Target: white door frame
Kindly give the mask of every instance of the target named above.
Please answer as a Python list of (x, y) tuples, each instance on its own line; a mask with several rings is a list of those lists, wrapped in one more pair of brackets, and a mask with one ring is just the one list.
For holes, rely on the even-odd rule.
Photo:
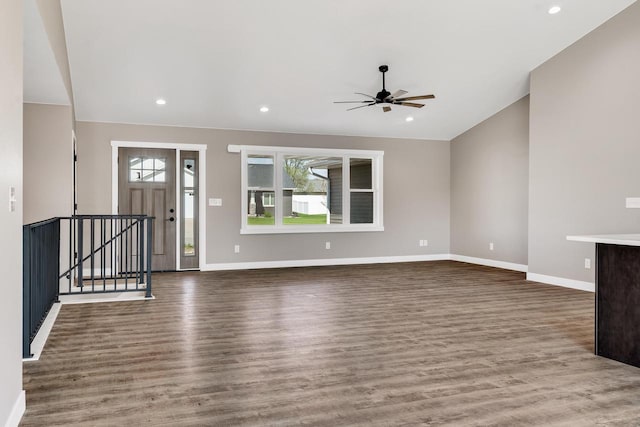
[(198, 151), (199, 180), (198, 184), (199, 208), (198, 228), (199, 236), (199, 267), (202, 271), (206, 265), (206, 155), (207, 145), (203, 144), (187, 144), (155, 142), (123, 141), (111, 140), (112, 152), (112, 214), (118, 214), (118, 149), (122, 147), (127, 148), (136, 148), (169, 149), (175, 150), (176, 156), (176, 178), (175, 182), (176, 188), (176, 268), (180, 271), (181, 215), (181, 208), (182, 200), (180, 190), (180, 178), (181, 169), (179, 160), (181, 151)]

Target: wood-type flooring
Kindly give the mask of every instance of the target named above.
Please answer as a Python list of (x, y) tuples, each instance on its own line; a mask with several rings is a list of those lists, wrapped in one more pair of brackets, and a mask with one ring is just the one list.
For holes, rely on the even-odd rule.
[(329, 426), (371, 425), (390, 426), (418, 425), (433, 426), (640, 426), (640, 369), (593, 355), (594, 294), (526, 281), (523, 273), (448, 261), (430, 262), (218, 272), (193, 272), (154, 274), (153, 292), (156, 300), (63, 306), (39, 362), (24, 363), (24, 385), (28, 402), (22, 426), (285, 426), (306, 425)]

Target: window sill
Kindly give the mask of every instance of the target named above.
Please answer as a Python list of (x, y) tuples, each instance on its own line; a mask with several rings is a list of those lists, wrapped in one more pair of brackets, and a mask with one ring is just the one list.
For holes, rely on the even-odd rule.
[(292, 234), (315, 233), (328, 233), (351, 232), (379, 232), (384, 231), (384, 226), (368, 225), (359, 226), (355, 225), (326, 225), (328, 226), (316, 225), (311, 227), (307, 226), (282, 226), (278, 227), (274, 226), (256, 226), (241, 228), (240, 234), (244, 235), (255, 234)]

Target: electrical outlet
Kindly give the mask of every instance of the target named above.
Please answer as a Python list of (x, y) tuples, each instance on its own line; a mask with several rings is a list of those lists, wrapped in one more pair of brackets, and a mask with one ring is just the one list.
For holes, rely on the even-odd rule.
[(234, 247), (234, 252), (236, 253), (240, 253), (240, 245), (236, 244)]
[(591, 259), (589, 258), (585, 258), (584, 263), (585, 270), (586, 269), (591, 269)]
[(424, 239), (426, 240), (423, 240), (423, 245), (424, 247), (428, 246), (428, 240)]
[(331, 249), (331, 242), (329, 241), (328, 240), (325, 244), (325, 248), (328, 250)]
[(494, 250), (494, 244), (495, 243), (491, 242), (489, 244), (489, 250), (492, 251)]

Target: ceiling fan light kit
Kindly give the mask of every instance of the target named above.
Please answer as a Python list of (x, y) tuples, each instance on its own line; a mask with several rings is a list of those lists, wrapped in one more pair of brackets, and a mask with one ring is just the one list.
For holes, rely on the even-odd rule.
[(417, 108), (422, 108), (425, 104), (416, 103), (407, 101), (423, 100), (436, 98), (433, 94), (416, 96), (404, 97), (408, 92), (404, 90), (398, 90), (393, 93), (386, 90), (385, 74), (389, 69), (388, 65), (380, 65), (379, 70), (382, 74), (382, 80), (383, 86), (381, 91), (377, 93), (375, 97), (367, 94), (356, 92), (356, 94), (370, 98), (366, 100), (356, 101), (335, 101), (334, 103), (352, 103), (365, 104), (346, 109), (349, 111), (357, 109), (381, 104), (385, 104), (382, 109), (385, 113), (391, 111), (391, 105), (398, 105)]

